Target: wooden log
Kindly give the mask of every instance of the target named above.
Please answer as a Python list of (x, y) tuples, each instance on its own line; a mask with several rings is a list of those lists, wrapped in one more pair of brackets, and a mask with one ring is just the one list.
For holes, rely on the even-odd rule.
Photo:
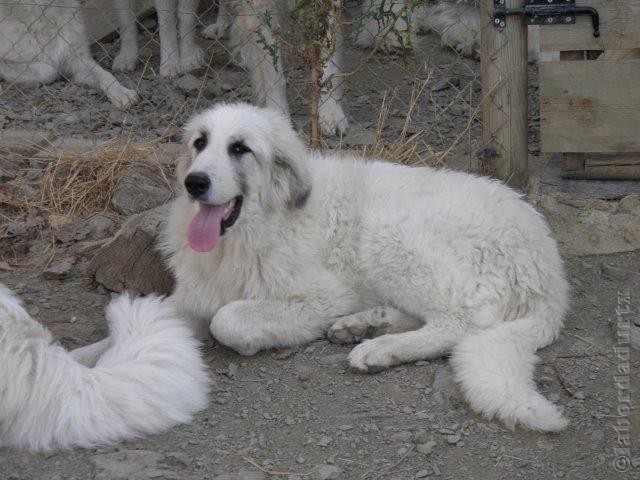
[(99, 250), (90, 262), (88, 269), (89, 276), (97, 283), (112, 291), (120, 292), (127, 290), (137, 294), (147, 294), (151, 293), (170, 294), (174, 286), (174, 279), (157, 247), (157, 241), (159, 234), (168, 215), (169, 205), (163, 205), (128, 218), (113, 239)]
[[(483, 124), (483, 146), (486, 151), (497, 153), (487, 158), (483, 165), (483, 173), (495, 176), (514, 186), (521, 186), (527, 184), (528, 132), (527, 76), (527, 28), (523, 17), (513, 15), (506, 18), (504, 27), (500, 29), (494, 28), (491, 16), (493, 9), (493, 0), (481, 0), (481, 69), (483, 96), (482, 100)], [(505, 0), (506, 8), (521, 8), (524, 0)]]

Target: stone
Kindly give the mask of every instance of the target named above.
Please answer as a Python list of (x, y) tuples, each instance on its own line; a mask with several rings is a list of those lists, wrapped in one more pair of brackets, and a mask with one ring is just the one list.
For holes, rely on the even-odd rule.
[(194, 480), (193, 476), (174, 470), (164, 463), (164, 458), (161, 453), (144, 450), (124, 450), (115, 452), (92, 455), (91, 460), (95, 466), (95, 480), (145, 480), (157, 478), (161, 478), (164, 480)]
[(43, 150), (53, 142), (55, 138), (52, 134), (43, 131), (39, 131), (16, 129), (2, 129), (0, 132), (0, 157), (10, 159), (19, 159), (31, 157)]
[(420, 453), (426, 455), (430, 455), (435, 447), (437, 445), (435, 441), (432, 440), (416, 446), (416, 450)]
[(324, 464), (315, 466), (312, 472), (313, 478), (316, 480), (336, 480), (342, 477), (343, 470), (335, 465)]
[(45, 279), (62, 279), (68, 277), (72, 269), (75, 262), (75, 258), (69, 257), (67, 258), (61, 259), (54, 262), (50, 265), (43, 271), (43, 275)]
[(334, 442), (333, 438), (327, 435), (322, 435), (316, 444), (317, 446), (326, 447)]
[(87, 272), (96, 283), (103, 286), (108, 290), (120, 292), (127, 290), (137, 293), (147, 294), (152, 293), (169, 294), (173, 290), (174, 279), (157, 248), (157, 240), (161, 229), (169, 213), (169, 205), (164, 205), (140, 214), (134, 215), (127, 219), (115, 236), (98, 251), (89, 264)]
[(141, 164), (125, 168), (117, 182), (111, 202), (112, 206), (120, 213), (126, 215), (130, 215), (142, 212), (166, 203), (172, 197), (172, 191), (165, 178), (159, 169), (149, 166)]

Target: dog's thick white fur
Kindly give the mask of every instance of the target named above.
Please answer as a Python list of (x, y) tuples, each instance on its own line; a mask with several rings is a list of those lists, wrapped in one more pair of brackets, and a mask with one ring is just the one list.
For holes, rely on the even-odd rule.
[[(286, 94), (286, 80), (284, 76), (281, 46), (273, 31), (281, 22), (282, 8), (293, 9), (297, 3), (293, 0), (249, 0), (243, 1), (221, 0), (216, 22), (205, 28), (201, 33), (208, 38), (218, 39), (228, 35), (235, 55), (239, 62), (249, 73), (254, 93), (254, 100), (258, 105), (279, 109), (285, 113), (289, 112)], [(319, 120), (323, 133), (327, 135), (344, 135), (348, 130), (349, 124), (342, 105), (344, 79), (339, 76), (342, 71), (342, 57), (343, 41), (341, 28), (338, 28), (335, 40), (336, 48), (332, 56), (325, 65), (322, 82), (327, 82), (330, 78), (329, 85), (321, 94), (319, 109)], [(270, 25), (264, 20), (267, 11), (270, 17)], [(341, 0), (336, 0), (337, 8), (341, 6)]]
[(122, 86), (113, 75), (105, 70), (92, 58), (86, 34), (81, 9), (77, 0), (64, 0), (46, 1), (42, 4), (28, 0), (17, 0), (13, 2), (0, 4), (0, 79), (19, 84), (34, 85), (51, 83), (61, 76), (67, 80), (102, 90), (114, 105), (125, 108), (137, 102), (138, 98), (135, 92)]
[[(366, 331), (388, 332), (356, 346), (348, 357), (352, 368), (364, 371), (450, 354), (455, 375), (472, 407), (488, 417), (496, 416), (512, 428), (517, 422), (528, 428), (545, 431), (560, 430), (568, 424), (558, 409), (536, 391), (533, 376), (536, 350), (552, 342), (560, 331), (567, 306), (568, 288), (558, 250), (543, 217), (512, 190), (497, 181), (453, 171), (403, 167), (380, 160), (366, 160), (308, 152), (282, 113), (242, 104), (217, 106), (194, 117), (185, 128), (191, 157), (179, 168), (179, 178), (189, 185), (192, 199), (186, 193), (176, 199), (163, 238), (177, 282), (174, 298), (202, 336), (209, 329), (217, 340), (246, 356), (266, 348), (298, 346), (329, 333), (330, 338), (347, 341), (361, 338)], [(207, 212), (221, 211), (224, 229), (207, 224)]]
[[(210, 380), (199, 352), (199, 346), (188, 326), (178, 319), (171, 301), (155, 297), (134, 300), (123, 294), (108, 306), (106, 313), (110, 328), (109, 340), (70, 353), (54, 343), (51, 334), (27, 314), (20, 302), (7, 288), (0, 284), (0, 445), (35, 451), (94, 446), (157, 432), (190, 420), (192, 415), (206, 406)], [(91, 369), (77, 362), (79, 358), (96, 365)]]
[[(160, 75), (167, 78), (175, 77), (199, 67), (203, 65), (203, 54), (202, 50), (195, 41), (195, 29), (197, 21), (197, 11), (199, 0), (155, 0), (155, 7), (157, 12), (160, 41)], [(138, 33), (134, 5), (134, 0), (114, 0), (115, 6), (118, 11), (120, 26), (121, 50), (114, 60), (113, 67), (115, 71), (131, 71), (135, 69), (138, 62), (139, 47), (138, 42)]]

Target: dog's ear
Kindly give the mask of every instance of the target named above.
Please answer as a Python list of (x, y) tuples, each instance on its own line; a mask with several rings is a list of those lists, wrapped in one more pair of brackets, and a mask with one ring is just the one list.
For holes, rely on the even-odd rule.
[(274, 190), (281, 201), (294, 208), (303, 208), (311, 193), (312, 183), (306, 160), (309, 154), (307, 150), (291, 126), (289, 119), (278, 114), (273, 120), (276, 125), (273, 142), (275, 146), (272, 177)]

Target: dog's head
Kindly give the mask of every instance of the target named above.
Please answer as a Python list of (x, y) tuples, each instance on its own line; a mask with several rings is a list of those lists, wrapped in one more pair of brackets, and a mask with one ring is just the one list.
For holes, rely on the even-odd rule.
[(220, 237), (234, 226), (242, 222), (242, 211), (249, 206), (258, 207), (265, 212), (276, 209), (303, 208), (310, 194), (311, 182), (304, 160), (307, 150), (292, 128), (289, 119), (277, 111), (256, 107), (246, 104), (221, 104), (195, 116), (186, 126), (185, 137), (190, 154), (178, 167), (178, 178), (189, 198), (199, 206), (198, 211), (191, 223), (188, 233), (189, 244), (197, 251), (209, 251), (216, 245)]

